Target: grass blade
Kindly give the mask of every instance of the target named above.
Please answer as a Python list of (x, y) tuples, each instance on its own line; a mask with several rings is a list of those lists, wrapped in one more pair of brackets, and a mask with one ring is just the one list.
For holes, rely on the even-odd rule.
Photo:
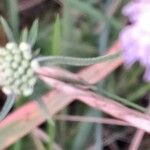
[(54, 25), (54, 29), (52, 43), (52, 55), (58, 55), (60, 51), (60, 47), (61, 37), (60, 39), (61, 35), (60, 31), (61, 33), (60, 28), (60, 19), (58, 15), (57, 14), (56, 20)]
[[(93, 133), (92, 129), (94, 125), (93, 123), (80, 123), (78, 126), (77, 134), (76, 134), (72, 148), (74, 150), (78, 150), (85, 149), (85, 147), (90, 140), (91, 140), (93, 135), (91, 136), (92, 131)], [(97, 116), (97, 111), (94, 110), (90, 110), (86, 112), (85, 116)]]
[(128, 106), (138, 110), (142, 112), (146, 111), (145, 110), (145, 108), (141, 106), (136, 104), (136, 103), (131, 102), (128, 100), (124, 98), (118, 96), (109, 92), (102, 89), (99, 90), (101, 94), (109, 98), (111, 98), (124, 104)]
[(115, 27), (116, 29), (121, 28), (121, 24), (114, 18), (110, 17), (106, 17), (106, 15), (99, 10), (96, 10), (90, 3), (86, 3), (82, 1), (76, 0), (65, 0), (68, 1), (71, 6), (78, 9), (79, 10), (88, 17), (91, 22), (96, 23), (100, 22), (101, 20), (101, 22), (110, 21), (111, 25)]

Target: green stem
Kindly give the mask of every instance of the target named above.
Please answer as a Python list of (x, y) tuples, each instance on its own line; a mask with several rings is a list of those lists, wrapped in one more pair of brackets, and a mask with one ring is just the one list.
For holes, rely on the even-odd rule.
[(44, 116), (47, 120), (48, 126), (48, 131), (49, 137), (48, 146), (48, 150), (52, 150), (53, 148), (53, 143), (55, 131), (55, 125), (51, 117), (50, 116), (49, 111), (46, 105), (43, 101), (43, 100), (37, 98), (37, 102)]
[(132, 102), (131, 102), (128, 100), (124, 98), (122, 98), (116, 95), (102, 89), (99, 90), (101, 94), (107, 97), (111, 98), (120, 102), (128, 106), (143, 112), (145, 112), (145, 108), (142, 107)]
[(91, 58), (77, 58), (73, 57), (61, 56), (51, 56), (39, 57), (35, 59), (39, 62), (54, 64), (63, 64), (77, 66), (86, 66), (102, 62), (112, 60), (117, 58), (120, 57), (120, 52), (112, 54), (110, 54), (102, 56), (95, 57)]

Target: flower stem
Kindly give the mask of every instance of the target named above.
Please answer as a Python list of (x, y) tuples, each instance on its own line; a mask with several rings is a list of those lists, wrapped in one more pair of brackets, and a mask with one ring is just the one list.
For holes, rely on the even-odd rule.
[(37, 61), (42, 63), (57, 64), (63, 64), (75, 66), (86, 66), (102, 62), (107, 61), (109, 61), (117, 58), (120, 57), (120, 52), (117, 53), (111, 54), (110, 54), (102, 56), (95, 57), (89, 58), (77, 58), (73, 57), (61, 56), (50, 56), (40, 57), (36, 58)]

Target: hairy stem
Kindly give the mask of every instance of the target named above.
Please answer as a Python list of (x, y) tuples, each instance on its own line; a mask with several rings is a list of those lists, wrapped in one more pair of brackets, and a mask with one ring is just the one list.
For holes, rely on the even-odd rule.
[(112, 54), (110, 54), (102, 56), (87, 58), (77, 58), (73, 57), (61, 56), (50, 56), (40, 57), (36, 58), (37, 61), (42, 63), (55, 64), (63, 64), (75, 66), (86, 66), (98, 63), (105, 61), (108, 61), (119, 57), (120, 56), (120, 52)]

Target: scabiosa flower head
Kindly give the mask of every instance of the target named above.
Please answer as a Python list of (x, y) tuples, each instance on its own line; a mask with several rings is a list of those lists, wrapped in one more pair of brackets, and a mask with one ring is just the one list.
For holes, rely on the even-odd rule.
[(150, 0), (134, 0), (130, 2), (129, 2), (123, 9), (122, 11), (124, 16), (127, 16), (132, 23), (138, 20), (139, 19), (139, 15), (144, 12), (145, 13), (149, 13), (150, 11)]
[(144, 78), (146, 81), (150, 81), (150, 18), (150, 1), (148, 0), (136, 0), (132, 2), (131, 2), (123, 9), (123, 13), (128, 16), (132, 24), (130, 25), (129, 25), (122, 30), (120, 34), (120, 41), (122, 49), (122, 52), (125, 63), (126, 66), (129, 67), (134, 63), (137, 61), (140, 62), (141, 65), (145, 67), (145, 71)]
[(36, 77), (34, 73), (34, 70), (38, 67), (38, 63), (36, 61), (32, 60), (32, 56), (31, 47), (30, 45), (24, 42), (22, 42), (18, 45), (15, 43), (7, 43), (5, 47), (1, 47), (0, 50), (0, 72), (1, 76), (0, 81), (0, 86), (1, 86), (4, 93), (6, 94), (10, 94), (12, 93), (16, 95), (22, 95), (27, 96), (31, 94), (32, 94), (34, 86), (36, 82)]

